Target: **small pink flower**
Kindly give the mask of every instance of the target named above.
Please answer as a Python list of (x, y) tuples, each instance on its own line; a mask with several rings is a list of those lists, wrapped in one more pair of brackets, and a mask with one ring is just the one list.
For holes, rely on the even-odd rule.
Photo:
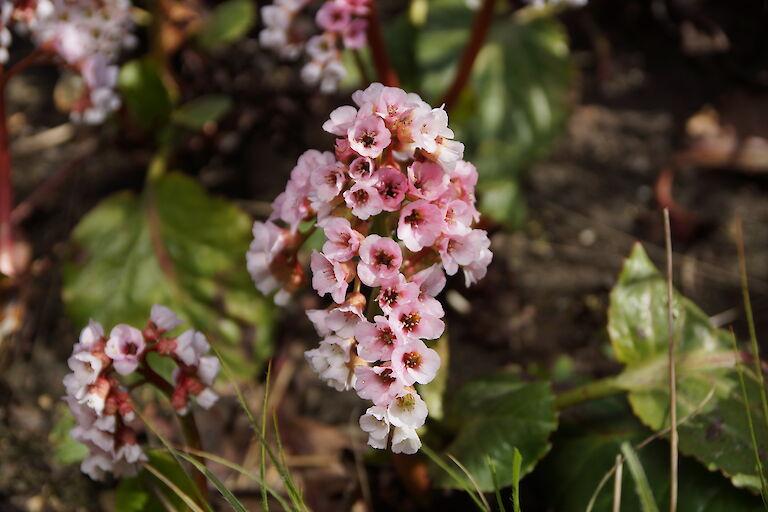
[[(348, 139), (346, 138), (337, 138), (335, 144), (334, 150), (337, 160), (341, 162), (347, 163), (355, 159), (358, 155), (352, 150)], [(343, 131), (346, 133), (346, 130)]]
[(366, 105), (370, 106), (376, 103), (385, 87), (381, 83), (375, 82), (369, 85), (365, 90), (357, 90), (352, 95), (352, 101), (360, 107)]
[(322, 202), (329, 202), (339, 194), (344, 186), (346, 179), (345, 166), (337, 161), (336, 163), (317, 168), (313, 173), (310, 180), (315, 192), (315, 196)]
[(429, 153), (434, 153), (437, 149), (436, 139), (439, 137), (450, 139), (454, 138), (454, 133), (448, 126), (448, 118), (447, 114), (443, 108), (436, 108), (414, 120), (412, 127), (412, 137), (415, 145)]
[(288, 239), (288, 230), (283, 229), (271, 222), (264, 223), (256, 220), (251, 231), (254, 237), (246, 254), (247, 268), (257, 288), (262, 294), (267, 295), (277, 289), (281, 285), (272, 273), (271, 266), (274, 259), (285, 247)]
[(99, 323), (89, 319), (89, 324), (80, 332), (79, 342), (74, 345), (73, 352), (86, 351), (92, 350), (104, 340), (104, 332), (103, 327)]
[(395, 277), (387, 280), (383, 280), (380, 285), (381, 287), (377, 297), (377, 301), (382, 310), (385, 314), (389, 314), (393, 309), (403, 306), (418, 299), (420, 292), (419, 286), (416, 283), (408, 282), (403, 275), (398, 273)]
[(330, 1), (326, 1), (318, 11), (316, 15), (316, 22), (318, 26), (324, 30), (331, 32), (340, 32), (346, 29), (350, 22), (351, 18), (351, 13), (349, 7), (338, 2)]
[(408, 188), (408, 181), (405, 175), (398, 169), (390, 166), (386, 166), (378, 169), (376, 173), (377, 182), (376, 187), (379, 193), (381, 200), (383, 209), (390, 212), (399, 210)]
[(362, 18), (351, 21), (342, 34), (344, 45), (346, 49), (361, 49), (367, 44), (367, 34), (368, 24), (367, 20)]
[(389, 238), (384, 238), (378, 235), (369, 235), (361, 244), (359, 253), (361, 260), (358, 265), (357, 270), (358, 277), (365, 285), (373, 287), (378, 286), (383, 282), (396, 277), (402, 264), (402, 252), (399, 245), (393, 240)]
[(438, 339), (444, 331), (444, 323), (436, 316), (427, 311), (418, 303), (411, 303), (393, 310), (390, 316), (393, 326), (397, 332), (408, 338)]
[(127, 375), (135, 371), (138, 365), (140, 356), (143, 354), (145, 347), (145, 342), (141, 332), (135, 328), (125, 324), (119, 324), (112, 329), (110, 336), (105, 348), (105, 354), (112, 359), (115, 370), (122, 375)]
[[(486, 246), (480, 252), (479, 258), (468, 265), (464, 267), (465, 285), (470, 286), (486, 276), (488, 266), (492, 260), (493, 254)], [(490, 245), (490, 241), (488, 241), (488, 245)]]
[(428, 413), (427, 406), (421, 397), (414, 391), (403, 390), (400, 395), (391, 401), (387, 408), (388, 416), (391, 425), (398, 427), (408, 427), (412, 429), (418, 428), (424, 424)]
[(411, 278), (413, 283), (418, 284), (420, 292), (417, 300), (421, 305), (423, 311), (436, 317), (441, 318), (445, 315), (441, 302), (434, 298), (442, 291), (446, 283), (446, 276), (439, 263), (432, 266), (419, 272)]
[(360, 417), (359, 422), (360, 428), (365, 432), (369, 434), (368, 444), (372, 447), (378, 449), (386, 449), (387, 445), (387, 439), (389, 434), (390, 428), (387, 411), (386, 407), (374, 406), (367, 409), (365, 414)]
[(457, 198), (465, 201), (470, 204), (474, 205), (475, 199), (474, 191), (478, 180), (478, 175), (476, 167), (472, 164), (461, 159), (449, 173), (451, 181), (456, 187), (459, 194)]
[(459, 161), (463, 158), (464, 144), (457, 141), (450, 140), (439, 136), (435, 141), (436, 148), (435, 151), (428, 155), (431, 159), (437, 161), (446, 171), (450, 172), (454, 170)]
[(323, 229), (327, 240), (323, 246), (323, 252), (327, 257), (340, 262), (348, 261), (357, 255), (360, 245), (364, 238), (362, 234), (351, 228), (350, 222), (347, 219), (339, 217), (331, 217), (318, 224)]
[(153, 323), (160, 333), (168, 332), (179, 326), (182, 322), (171, 309), (159, 304), (156, 304), (152, 306), (150, 314), (150, 321)]
[(355, 389), (359, 396), (364, 399), (371, 400), (376, 406), (385, 406), (403, 390), (403, 382), (399, 380), (393, 372), (392, 368), (381, 366), (367, 367), (369, 366), (358, 366), (354, 369), (356, 380), (355, 385)]
[(488, 240), (486, 232), (483, 230), (475, 229), (466, 234), (460, 235), (451, 235), (445, 236), (439, 241), (438, 246), (443, 265), (448, 275), (454, 275), (457, 271), (459, 266), (466, 266), (479, 259), (481, 251), (485, 248), (484, 243)]
[(204, 334), (193, 329), (189, 329), (181, 334), (176, 338), (176, 346), (174, 352), (179, 359), (185, 364), (189, 366), (193, 366), (197, 365), (201, 357), (208, 353), (210, 346)]
[(306, 312), (308, 317), (312, 322), (316, 330), (320, 336), (327, 336), (332, 333), (342, 338), (350, 338), (354, 336), (355, 330), (358, 323), (365, 319), (363, 313), (363, 309), (365, 305), (365, 297), (359, 293), (351, 293), (343, 304), (322, 310), (309, 310)]
[(369, 2), (372, 0), (335, 0), (339, 3), (344, 5), (354, 14), (358, 16), (366, 16), (369, 11)]
[(408, 204), (402, 209), (399, 221), (397, 232), (398, 237), (402, 240), (408, 249), (415, 252), (434, 244), (444, 227), (443, 216), (438, 207), (424, 200), (419, 200)]
[(331, 112), (329, 120), (324, 123), (322, 127), (325, 131), (338, 136), (346, 136), (348, 131), (354, 123), (357, 115), (357, 109), (351, 106), (343, 106), (337, 108)]
[(432, 162), (422, 162), (416, 161), (408, 168), (409, 186), (408, 193), (413, 197), (430, 201), (434, 200), (441, 196), (446, 190), (449, 182), (449, 177), (440, 166)]
[(343, 194), (346, 204), (357, 218), (364, 220), (381, 212), (383, 208), (383, 204), (381, 198), (377, 189), (370, 185), (363, 183), (357, 183)]
[(444, 233), (451, 235), (463, 235), (468, 234), (471, 230), (471, 226), (477, 211), (472, 204), (460, 199), (450, 200), (443, 208), (445, 226)]
[(371, 159), (363, 157), (359, 157), (352, 162), (349, 167), (349, 174), (356, 182), (371, 185), (378, 181), (378, 177), (374, 175), (375, 165)]
[(429, 348), (420, 340), (412, 340), (407, 343), (396, 346), (392, 354), (392, 367), (396, 376), (406, 385), (411, 385), (417, 382), (421, 384), (425, 384), (433, 380), (440, 366), (440, 358), (437, 352)]
[(348, 130), (347, 135), (351, 146), (359, 155), (371, 158), (377, 158), (391, 142), (391, 133), (386, 127), (384, 121), (377, 117), (371, 116), (367, 116), (362, 118), (358, 117), (354, 123)]
[(341, 304), (344, 300), (348, 286), (348, 281), (352, 278), (352, 274), (340, 262), (330, 259), (320, 252), (313, 251), (311, 258), (311, 269), (313, 274), (312, 281), (313, 288), (322, 296), (329, 293), (335, 302)]
[(374, 318), (374, 323), (363, 321), (359, 322), (355, 329), (355, 337), (358, 343), (357, 351), (360, 358), (368, 362), (385, 361), (390, 359), (394, 347), (398, 344), (403, 343), (403, 339), (399, 333), (393, 328), (389, 320), (385, 317), (379, 315)]
[(399, 426), (393, 428), (392, 442), (391, 449), (394, 454), (401, 454), (411, 455), (416, 453), (421, 448), (422, 444), (418, 435), (414, 428)]

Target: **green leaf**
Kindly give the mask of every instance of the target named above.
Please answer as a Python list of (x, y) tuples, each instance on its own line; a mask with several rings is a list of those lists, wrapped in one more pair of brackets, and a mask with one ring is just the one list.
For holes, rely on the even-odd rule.
[(222, 95), (211, 94), (199, 97), (179, 107), (173, 114), (172, 119), (177, 124), (191, 129), (200, 130), (207, 124), (219, 121), (232, 107), (232, 101), (229, 97)]
[(162, 126), (167, 121), (172, 109), (172, 101), (154, 62), (148, 58), (130, 60), (122, 66), (119, 75), (119, 86), (121, 95), (125, 102), (131, 115), (139, 126), (145, 131)]
[(163, 304), (178, 312), (190, 325), (223, 342), (216, 345), (235, 372), (241, 375), (253, 374), (271, 353), (272, 305), (254, 289), (245, 267), (245, 256), (250, 240), (250, 218), (232, 203), (210, 196), (191, 179), (173, 172), (150, 184), (141, 198), (125, 191), (107, 198), (83, 218), (73, 232), (72, 241), (79, 250), (64, 266), (63, 298), (68, 311), (77, 325), (85, 325), (89, 318), (97, 319), (108, 329), (118, 323), (127, 323), (141, 327), (147, 322), (150, 308), (155, 303)]
[[(678, 427), (680, 452), (695, 457), (712, 470), (719, 470), (731, 478), (734, 485), (758, 490), (760, 486), (745, 408), (750, 407), (753, 417), (759, 417), (759, 384), (753, 372), (745, 369), (748, 404), (743, 399), (735, 369), (737, 356), (730, 347), (729, 334), (712, 326), (707, 316), (692, 302), (676, 292), (673, 299), (674, 335), (676, 340), (677, 392), (678, 418), (691, 417)], [(627, 366), (617, 381), (630, 391), (628, 398), (633, 410), (642, 422), (657, 432), (668, 427), (669, 398), (667, 372), (668, 328), (666, 298), (666, 281), (653, 265), (639, 243), (626, 262), (611, 296), (608, 330), (616, 358)], [(764, 465), (768, 457), (768, 425), (757, 421), (755, 426), (759, 449)]]
[(249, 0), (227, 0), (218, 5), (213, 11), (199, 35), (199, 42), (202, 47), (211, 50), (236, 41), (244, 37), (255, 23), (257, 14), (254, 1)]
[[(514, 453), (516, 448), (520, 451), (523, 461), (520, 475), (530, 472), (538, 461), (550, 449), (549, 436), (556, 428), (557, 416), (552, 404), (553, 398), (549, 384), (544, 382), (522, 382), (515, 375), (501, 374), (486, 377), (470, 382), (456, 393), (449, 405), (446, 416), (446, 424), (456, 431), (450, 442), (442, 451), (457, 458), (473, 476), (482, 490), (490, 492), (494, 490), (493, 478), (486, 457), (493, 459), (499, 485), (503, 487), (514, 484)], [(455, 488), (456, 484), (450, 477), (435, 471), (435, 478), (438, 485)]]
[(116, 512), (130, 512), (163, 511), (162, 505), (142, 481), (139, 477), (121, 479), (117, 487), (115, 495), (115, 508)]
[[(561, 512), (584, 512), (600, 481), (614, 465), (616, 455), (621, 453), (621, 443), (628, 442), (635, 446), (652, 434), (635, 420), (621, 398), (602, 399), (584, 409), (569, 422), (563, 424), (553, 439), (553, 450), (526, 483), (533, 486), (532, 492), (541, 489), (538, 494), (546, 499), (547, 508)], [(760, 500), (744, 491), (736, 489), (720, 476), (709, 471), (690, 458), (681, 457), (679, 463), (679, 512), (758, 512), (762, 509)], [(648, 479), (648, 487), (652, 489), (659, 504), (669, 503), (669, 445), (663, 441), (655, 441), (636, 451)], [(625, 475), (622, 486), (622, 512), (642, 512), (643, 508), (634, 489), (634, 482)], [(612, 511), (613, 482), (610, 478), (597, 496), (593, 512), (607, 512)]]

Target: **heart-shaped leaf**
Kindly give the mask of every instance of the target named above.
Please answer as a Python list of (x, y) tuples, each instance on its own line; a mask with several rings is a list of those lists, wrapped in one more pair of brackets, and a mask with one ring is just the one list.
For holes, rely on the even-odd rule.
[[(637, 422), (619, 398), (612, 398), (600, 401), (582, 409), (576, 419), (563, 423), (553, 439), (553, 449), (534, 474), (526, 490), (546, 498), (549, 509), (564, 512), (584, 512), (600, 481), (613, 466), (623, 441), (637, 445), (653, 434)], [(683, 512), (757, 512), (762, 510), (760, 499), (744, 491), (735, 489), (725, 479), (708, 471), (694, 460), (684, 457), (680, 459), (678, 511)], [(636, 450), (658, 505), (663, 510), (669, 499), (669, 445), (661, 441), (656, 441)], [(643, 510), (635, 490), (635, 483), (625, 467), (622, 483), (621, 511), (626, 512), (639, 512)], [(593, 508), (594, 512), (612, 511), (613, 483), (612, 477), (598, 494)]]
[(171, 173), (150, 184), (142, 197), (124, 191), (103, 201), (83, 218), (73, 232), (73, 242), (79, 250), (65, 266), (63, 297), (68, 310), (77, 325), (85, 325), (90, 317), (98, 320), (108, 329), (118, 323), (129, 323), (143, 328), (153, 303), (164, 304), (177, 312), (194, 327), (225, 343), (218, 345), (237, 373), (252, 373), (271, 352), (271, 304), (256, 292), (246, 271), (244, 259), (250, 239), (250, 218), (234, 205), (222, 199), (211, 197), (192, 180), (180, 174)]
[[(746, 412), (747, 407), (751, 409), (759, 450), (764, 466), (768, 461), (768, 429), (760, 409), (759, 382), (751, 369), (744, 368), (747, 391), (747, 404), (742, 394), (735, 365), (749, 357), (734, 353), (728, 332), (714, 327), (703, 312), (689, 300), (675, 292), (673, 300), (674, 329), (677, 351), (677, 402), (678, 418), (688, 418), (678, 427), (680, 452), (697, 458), (712, 470), (718, 469), (731, 478), (734, 485), (759, 490), (760, 484)], [(667, 316), (666, 281), (653, 265), (642, 247), (638, 243), (627, 260), (611, 295), (608, 329), (615, 356), (627, 366), (618, 382), (630, 391), (628, 398), (635, 413), (644, 424), (657, 431), (668, 427), (669, 391), (667, 376), (668, 325)]]
[[(499, 485), (503, 487), (513, 484), (514, 451), (516, 447), (522, 456), (522, 474), (529, 473), (550, 448), (549, 436), (557, 427), (557, 415), (553, 407), (553, 396), (549, 384), (545, 382), (524, 382), (510, 373), (485, 377), (468, 383), (455, 394), (448, 406), (445, 423), (454, 429), (455, 435), (443, 451), (453, 456), (464, 465), (483, 491), (494, 491), (493, 477), (488, 462), (488, 456), (493, 460)], [(434, 474), (438, 485), (455, 488), (457, 484), (450, 476), (438, 470)]]

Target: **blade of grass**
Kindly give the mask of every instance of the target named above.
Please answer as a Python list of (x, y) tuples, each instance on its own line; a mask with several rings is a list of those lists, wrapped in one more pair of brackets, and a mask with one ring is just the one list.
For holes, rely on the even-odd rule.
[(172, 491), (194, 512), (204, 512), (202, 508), (187, 494), (183, 491), (160, 471), (147, 463), (143, 463), (143, 467), (146, 469), (156, 477)]
[[(239, 404), (244, 411), (255, 434), (259, 439), (265, 449), (270, 459), (275, 466), (282, 481), (286, 489), (291, 488), (295, 488), (295, 484), (290, 473), (277, 457), (272, 449), (268, 444), (265, 437), (261, 433), (259, 426), (246, 402), (241, 389), (233, 377), (228, 365), (214, 345), (210, 345), (213, 351), (219, 359), (221, 363), (223, 372), (235, 391)], [(303, 502), (294, 504), (297, 510), (307, 510), (306, 505)], [(290, 496), (293, 503), (295, 496)]]
[(236, 512), (248, 512), (242, 504), (234, 495), (223, 483), (223, 482), (204, 465), (194, 458), (178, 450), (174, 450), (175, 454), (186, 460), (191, 464), (199, 471), (206, 476), (207, 479), (215, 485), (224, 498), (232, 507)]
[(196, 450), (186, 447), (178, 449), (206, 459), (229, 468), (253, 480), (266, 489), (267, 492), (282, 506), (284, 510), (290, 510), (289, 505), (281, 495), (264, 481), (260, 480), (259, 476), (243, 467), (224, 458), (207, 452)]
[[(271, 359), (268, 364), (262, 410), (261, 427), (261, 436), (266, 439), (266, 420), (268, 407), (269, 387), (271, 379)], [(266, 475), (266, 453), (265, 444), (262, 442), (260, 453), (260, 476), (262, 481), (265, 481)], [(262, 485), (261, 493), (262, 497), (262, 506), (265, 512), (269, 512), (268, 500), (266, 490)]]
[(678, 445), (677, 412), (676, 375), (675, 362), (675, 344), (673, 310), (673, 286), (672, 282), (673, 272), (671, 232), (669, 210), (664, 208), (664, 219), (666, 254), (666, 263), (668, 330), (669, 341), (668, 351), (670, 412), (670, 487), (669, 512), (676, 512), (678, 496)]
[(620, 512), (621, 506), (622, 489), (623, 471), (623, 463), (622, 456), (617, 454), (614, 467), (615, 469), (613, 502), (612, 507), (612, 512)]
[[(289, 478), (288, 484), (291, 485), (285, 489), (288, 491), (289, 496), (296, 506), (301, 508), (303, 510), (307, 508), (304, 505), (302, 493), (300, 489), (295, 484), (294, 480)], [(279, 456), (280, 454), (280, 463), (284, 469), (288, 467), (285, 458), (285, 454), (279, 430), (277, 418), (276, 414), (273, 413), (273, 425)]]
[(500, 491), (495, 464), (493, 460), (490, 456), (486, 456), (487, 463), (491, 474), (494, 488), (494, 492), (500, 512), (507, 512), (503, 502)]
[(183, 473), (192, 485), (195, 490), (197, 501), (197, 503), (204, 505), (206, 510), (212, 511), (210, 506), (200, 492), (195, 482), (189, 474), (181, 458), (176, 455), (170, 442), (149, 419), (138, 407), (134, 407), (134, 412), (161, 442), (173, 457), (176, 462), (181, 468)]
[(522, 463), (522, 457), (518, 449), (515, 447), (513, 455), (513, 504), (514, 512), (521, 512), (519, 485)]
[[(592, 512), (597, 499), (600, 493), (611, 477), (618, 468), (617, 464), (614, 464), (611, 469), (607, 471), (598, 484), (590, 499), (586, 508), (586, 512)], [(713, 398), (716, 388), (713, 386), (703, 400), (684, 418), (677, 425), (682, 425), (701, 411), (706, 404)], [(670, 427), (668, 427), (648, 437), (641, 442), (635, 445), (636, 450), (642, 449), (653, 441), (662, 437), (670, 432)], [(619, 460), (623, 465), (623, 458), (618, 454)]]
[(631, 473), (635, 484), (635, 489), (640, 500), (642, 512), (659, 512), (659, 510), (648, 482), (646, 474), (636, 453), (629, 443), (625, 442), (621, 446), (621, 450)]
[(477, 494), (481, 500), (486, 509), (486, 510), (490, 511), (491, 509), (489, 504), (484, 494), (477, 483), (473, 476), (459, 460), (452, 455), (447, 453), (446, 455), (466, 476), (473, 486)]
[[(736, 366), (741, 388), (750, 435), (755, 459), (756, 468), (759, 474), (761, 483), (761, 495), (764, 507), (768, 511), (768, 487), (760, 455), (747, 392), (741, 363), (737, 359)], [(738, 348), (735, 335), (731, 328), (731, 335), (734, 352), (738, 354)]]
[(766, 395), (766, 390), (763, 373), (760, 362), (760, 357), (752, 308), (749, 290), (742, 223), (741, 218), (737, 219), (736, 228), (737, 248), (741, 281), (741, 286), (746, 316), (754, 359), (755, 371), (758, 377), (760, 385), (763, 416), (768, 427), (768, 399)]
[(487, 511), (482, 502), (468, 483), (455, 471), (451, 468), (430, 448), (423, 443), (421, 450), (424, 453), (439, 467), (449, 475), (470, 497), (480, 510)]

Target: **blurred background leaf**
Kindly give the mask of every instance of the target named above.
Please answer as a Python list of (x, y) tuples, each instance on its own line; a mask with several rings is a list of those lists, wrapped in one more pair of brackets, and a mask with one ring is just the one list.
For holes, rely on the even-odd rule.
[(119, 86), (121, 95), (126, 104), (131, 116), (138, 126), (144, 131), (163, 126), (170, 116), (173, 107), (171, 98), (165, 86), (155, 63), (149, 57), (128, 61), (121, 67), (119, 78)]
[(235, 372), (241, 375), (252, 375), (272, 352), (272, 306), (255, 289), (245, 268), (245, 255), (251, 238), (249, 217), (232, 203), (210, 196), (191, 179), (173, 172), (150, 184), (142, 197), (124, 191), (106, 199), (83, 218), (73, 232), (73, 241), (78, 250), (64, 267), (64, 284), (63, 297), (68, 311), (77, 325), (85, 325), (90, 316), (104, 324), (107, 330), (119, 322), (143, 326), (147, 321), (150, 308), (155, 303), (167, 305), (193, 326), (223, 343), (217, 345)]
[(219, 4), (211, 13), (198, 36), (199, 43), (204, 48), (210, 50), (235, 42), (244, 36), (256, 22), (257, 16), (255, 1), (247, 0), (228, 0)]
[(175, 123), (181, 126), (196, 130), (201, 130), (207, 123), (214, 123), (221, 119), (232, 107), (232, 100), (227, 96), (215, 94), (208, 94), (210, 95), (201, 96), (184, 104), (174, 111), (172, 118)]
[[(519, 227), (525, 216), (525, 208), (519, 182), (526, 168), (549, 152), (565, 124), (569, 110), (569, 91), (573, 68), (570, 58), (566, 32), (560, 23), (551, 17), (534, 15), (534, 11), (524, 9), (513, 13), (499, 10), (483, 47), (477, 57), (467, 86), (451, 112), (451, 126), (458, 140), (466, 144), (465, 159), (477, 166), (480, 176), (479, 188), (482, 194), (491, 194), (491, 198), (481, 200), (480, 211), (511, 228)], [(388, 45), (392, 48), (393, 62), (406, 89), (418, 91), (430, 104), (437, 104), (452, 82), (465, 45), (469, 39), (475, 12), (468, 9), (463, 0), (437, 0), (419, 4), (418, 13), (406, 12), (384, 27)]]

